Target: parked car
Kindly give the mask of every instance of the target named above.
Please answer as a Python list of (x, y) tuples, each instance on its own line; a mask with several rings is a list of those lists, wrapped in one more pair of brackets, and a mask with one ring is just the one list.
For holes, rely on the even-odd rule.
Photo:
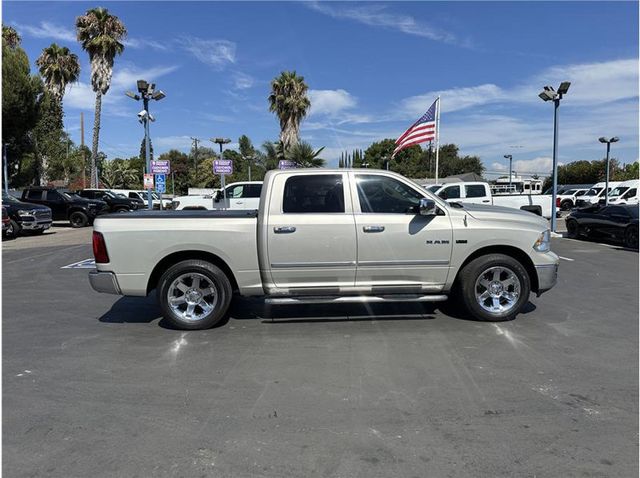
[(178, 210), (195, 210), (199, 209), (203, 210), (230, 209), (258, 209), (263, 182), (259, 181), (245, 182), (238, 182), (230, 184), (225, 187), (224, 194), (222, 190), (218, 190), (211, 195), (193, 196), (182, 196), (175, 198), (172, 202), (172, 208)]
[[(141, 200), (146, 206), (148, 203), (147, 190), (135, 190), (115, 189), (110, 190), (117, 194), (123, 194), (124, 196), (134, 200)], [(154, 191), (152, 191), (152, 203), (153, 209), (160, 209), (160, 204), (162, 204), (163, 209), (171, 209), (171, 199), (162, 199), (161, 201), (159, 195)]]
[(566, 217), (567, 237), (576, 238), (610, 239), (623, 242), (626, 247), (638, 249), (638, 207), (634, 205), (610, 205), (606, 206), (594, 205), (586, 208), (575, 209)]
[(88, 275), (95, 291), (132, 296), (145, 296), (155, 289), (164, 316), (175, 326), (187, 329), (207, 328), (224, 321), (233, 292), (248, 296), (266, 296), (267, 304), (291, 304), (365, 302), (432, 302), (446, 300), (450, 292), (456, 289), (471, 318), (493, 321), (511, 320), (524, 308), (532, 291), (539, 295), (555, 285), (559, 258), (550, 249), (550, 233), (546, 219), (516, 209), (474, 204), (448, 203), (397, 173), (378, 170), (313, 169), (270, 170), (265, 177), (259, 210), (139, 212), (97, 218), (94, 229), (93, 244), (97, 270)]
[(449, 202), (455, 202), (485, 204), (500, 206), (524, 210), (530, 212), (540, 215), (547, 218), (551, 217), (552, 212), (551, 203), (551, 196), (540, 194), (514, 193), (516, 194), (493, 194), (488, 183), (484, 182), (459, 182), (445, 184), (434, 192), (437, 196)]
[(8, 229), (9, 229), (10, 225), (10, 218), (8, 214), (7, 210), (3, 205), (2, 208), (2, 232), (3, 236), (5, 236)]
[[(593, 185), (585, 194), (580, 197), (576, 199), (576, 207), (580, 208), (587, 207), (598, 204), (602, 200), (604, 203), (604, 196), (605, 192), (606, 182), (600, 182)], [(609, 192), (618, 186), (621, 183), (618, 181), (609, 181), (609, 187), (608, 192)]]
[(8, 213), (10, 221), (6, 234), (15, 237), (24, 231), (36, 234), (40, 234), (51, 227), (52, 219), (52, 212), (49, 207), (37, 204), (21, 201), (14, 197), (3, 193), (2, 198), (2, 204), (6, 209)]
[(22, 191), (22, 200), (47, 206), (51, 209), (52, 216), (53, 220), (68, 220), (72, 227), (83, 227), (92, 224), (95, 218), (100, 214), (108, 211), (108, 206), (104, 201), (96, 200), (89, 200), (65, 191), (50, 187), (28, 187)]
[(589, 189), (572, 188), (559, 192), (556, 196), (556, 207), (566, 212), (576, 206), (576, 199), (585, 194)]
[(129, 198), (124, 195), (116, 193), (110, 190), (104, 189), (84, 189), (76, 192), (77, 195), (86, 199), (95, 200), (101, 200), (107, 203), (110, 212), (126, 212), (139, 209), (144, 209), (145, 204), (140, 198)]
[(638, 192), (639, 180), (627, 180), (629, 181), (624, 181), (610, 193), (609, 204), (638, 204)]

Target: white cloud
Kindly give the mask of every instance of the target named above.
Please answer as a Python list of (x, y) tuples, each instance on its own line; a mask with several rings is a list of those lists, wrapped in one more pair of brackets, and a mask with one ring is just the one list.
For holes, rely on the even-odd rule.
[(129, 38), (123, 41), (125, 46), (130, 48), (137, 49), (149, 48), (160, 51), (166, 51), (170, 49), (168, 44), (165, 44), (158, 41), (146, 38)]
[(182, 151), (189, 150), (192, 145), (192, 141), (190, 136), (183, 135), (181, 136), (173, 136), (157, 137), (153, 138), (153, 142), (154, 150), (162, 148), (167, 150), (172, 149), (177, 149)]
[(346, 19), (353, 20), (366, 25), (399, 31), (404, 33), (447, 43), (455, 44), (459, 42), (455, 35), (419, 21), (408, 15), (389, 12), (386, 6), (382, 5), (361, 5), (355, 6), (351, 4), (337, 6), (326, 2), (314, 2), (307, 3), (308, 6), (314, 10), (337, 19)]
[(229, 64), (235, 63), (236, 59), (236, 43), (226, 40), (212, 40), (186, 36), (179, 40), (182, 47), (200, 61), (217, 69), (222, 69)]
[[(540, 175), (549, 175), (552, 168), (552, 158), (548, 156), (541, 156), (526, 160), (515, 160), (512, 164), (512, 170), (518, 174), (530, 174), (537, 173)], [(506, 159), (502, 162), (492, 162), (489, 169), (491, 173), (501, 172), (508, 174), (508, 160)], [(560, 161), (559, 164), (563, 164)]]
[(308, 94), (311, 104), (310, 115), (327, 115), (331, 116), (340, 113), (344, 110), (352, 108), (357, 104), (356, 99), (349, 93), (343, 89), (339, 89), (335, 90), (309, 90)]
[(457, 111), (506, 99), (505, 93), (501, 88), (494, 84), (484, 84), (479, 86), (455, 88), (446, 90), (432, 91), (427, 93), (406, 98), (401, 101), (402, 112), (407, 115), (420, 117), (431, 105), (436, 98), (440, 95), (442, 112), (450, 112)]
[(234, 89), (239, 90), (249, 89), (249, 88), (253, 87), (255, 83), (255, 79), (249, 75), (241, 72), (237, 72), (233, 75)]
[(71, 29), (46, 21), (42, 21), (39, 25), (30, 25), (15, 23), (13, 24), (20, 35), (23, 34), (37, 38), (49, 38), (62, 41), (75, 42), (76, 38), (75, 32)]

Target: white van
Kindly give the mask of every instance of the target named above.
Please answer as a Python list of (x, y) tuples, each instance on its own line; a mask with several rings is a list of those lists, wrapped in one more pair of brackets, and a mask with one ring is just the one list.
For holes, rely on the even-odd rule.
[(624, 181), (610, 192), (609, 199), (609, 204), (639, 204), (638, 195), (638, 189), (640, 181), (636, 179), (632, 180)]
[[(576, 207), (580, 208), (598, 204), (600, 200), (603, 200), (605, 191), (604, 190), (606, 186), (606, 182), (600, 182), (595, 184), (583, 195), (579, 197), (576, 201)], [(620, 185), (621, 181), (609, 181), (609, 193), (615, 188)]]

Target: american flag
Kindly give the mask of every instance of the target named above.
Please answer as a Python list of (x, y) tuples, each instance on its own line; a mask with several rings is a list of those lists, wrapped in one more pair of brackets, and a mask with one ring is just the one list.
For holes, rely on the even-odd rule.
[(395, 141), (396, 147), (392, 154), (392, 158), (400, 151), (411, 146), (425, 142), (434, 140), (436, 137), (436, 109), (438, 100), (436, 100), (422, 117), (421, 117)]

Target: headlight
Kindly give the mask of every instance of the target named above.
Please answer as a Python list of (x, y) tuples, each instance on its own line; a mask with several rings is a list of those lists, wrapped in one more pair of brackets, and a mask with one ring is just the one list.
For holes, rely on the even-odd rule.
[(540, 252), (548, 252), (550, 249), (550, 230), (546, 230), (540, 235), (536, 241), (533, 246), (534, 249)]
[(18, 210), (17, 213), (20, 216), (33, 216), (36, 214), (36, 210)]

